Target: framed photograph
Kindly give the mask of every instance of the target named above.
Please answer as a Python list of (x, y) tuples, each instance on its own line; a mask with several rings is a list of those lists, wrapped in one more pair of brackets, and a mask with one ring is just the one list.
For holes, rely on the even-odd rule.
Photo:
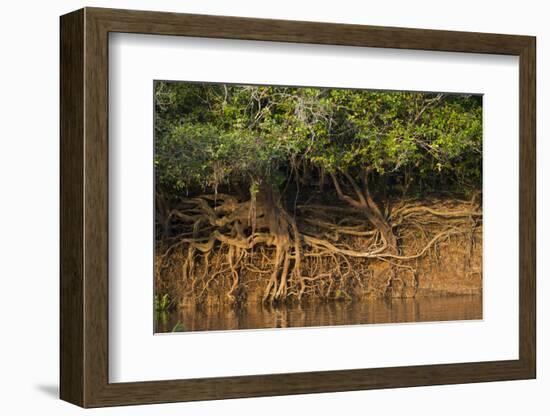
[(526, 379), (536, 377), (535, 288), (535, 37), (91, 8), (61, 16), (61, 292), (60, 317), (61, 399), (85, 407), (92, 407)]

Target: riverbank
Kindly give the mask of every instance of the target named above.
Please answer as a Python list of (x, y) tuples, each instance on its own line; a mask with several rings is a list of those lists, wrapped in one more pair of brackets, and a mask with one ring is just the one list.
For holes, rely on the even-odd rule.
[[(317, 203), (299, 207), (295, 218), (297, 242), (280, 269), (297, 268), (297, 258), (300, 259), (300, 275), (288, 274), (287, 280), (288, 296), (281, 302), (266, 302), (270, 304), (295, 304), (305, 300), (344, 301), (389, 297), (394, 298), (425, 297), (447, 295), (480, 295), (482, 291), (482, 220), (480, 208), (475, 201), (434, 198), (419, 200), (394, 201), (389, 216), (399, 243), (399, 253), (383, 251), (384, 243), (379, 233), (357, 212), (338, 205), (325, 205), (322, 210)], [(254, 239), (258, 232), (250, 231), (245, 224), (241, 224), (238, 236), (221, 238), (219, 234), (193, 239), (178, 236), (167, 242), (157, 242), (155, 265), (156, 269), (155, 290), (157, 295), (167, 295), (176, 307), (237, 305), (248, 307), (265, 302), (266, 288), (273, 276), (273, 260), (276, 256), (275, 249), (267, 240)]]

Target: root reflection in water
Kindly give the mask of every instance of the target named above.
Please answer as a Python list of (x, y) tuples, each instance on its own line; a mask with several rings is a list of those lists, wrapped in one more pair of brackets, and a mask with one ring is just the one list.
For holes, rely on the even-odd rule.
[(350, 325), (465, 320), (482, 319), (482, 296), (441, 296), (395, 299), (376, 299), (346, 302), (310, 302), (299, 304), (272, 306), (257, 304), (235, 307), (227, 305), (218, 305), (214, 307), (192, 308), (183, 308), (157, 315), (156, 333), (250, 329), (312, 327)]

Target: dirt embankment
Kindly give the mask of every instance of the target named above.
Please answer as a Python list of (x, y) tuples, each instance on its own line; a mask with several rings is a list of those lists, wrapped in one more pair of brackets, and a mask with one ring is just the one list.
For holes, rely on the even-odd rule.
[[(179, 234), (156, 243), (156, 294), (167, 294), (180, 305), (266, 302), (266, 293), (284, 294), (275, 301), (298, 302), (310, 300), (341, 301), (365, 298), (434, 296), (441, 295), (482, 294), (482, 213), (478, 202), (452, 199), (432, 199), (399, 201), (385, 212), (399, 245), (399, 251), (388, 251), (385, 239), (360, 212), (341, 205), (310, 205), (298, 206), (293, 217), (282, 211), (277, 214), (283, 216), (284, 222), (273, 225), (273, 216), (264, 215), (261, 204), (242, 203), (222, 195), (214, 203), (212, 197), (196, 198), (184, 204), (185, 211), (174, 210)], [(250, 220), (251, 211), (255, 217)]]

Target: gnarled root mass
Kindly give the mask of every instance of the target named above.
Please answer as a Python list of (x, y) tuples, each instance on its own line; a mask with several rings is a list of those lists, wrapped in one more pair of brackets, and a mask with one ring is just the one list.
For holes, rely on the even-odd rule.
[(262, 188), (252, 200), (240, 201), (234, 196), (224, 194), (206, 195), (181, 199), (177, 206), (167, 212), (163, 220), (164, 227), (171, 228), (156, 243), (156, 293), (168, 293), (182, 304), (263, 302), (274, 303), (307, 299), (348, 299), (383, 296), (404, 297), (416, 296), (426, 291), (452, 293), (481, 293), (481, 234), (482, 216), (479, 205), (474, 202), (437, 200), (407, 201), (393, 207), (388, 215), (388, 221), (399, 245), (398, 250), (391, 246), (380, 230), (359, 209), (345, 205), (324, 205), (311, 203), (295, 206), (295, 214), (291, 215), (285, 209), (276, 190)]

